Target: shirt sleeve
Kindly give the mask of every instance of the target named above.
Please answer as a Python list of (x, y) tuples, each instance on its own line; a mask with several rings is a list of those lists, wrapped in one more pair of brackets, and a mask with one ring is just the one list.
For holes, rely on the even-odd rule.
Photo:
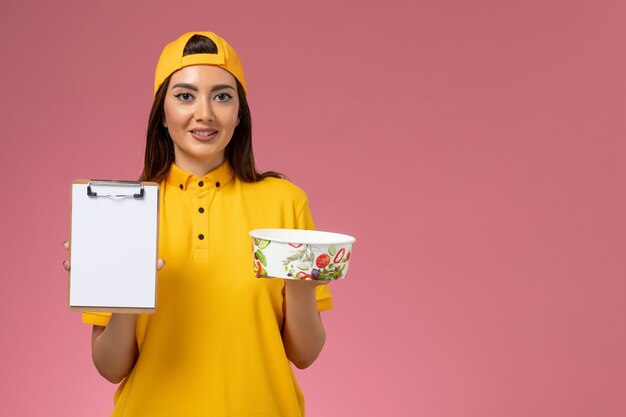
[(107, 326), (111, 313), (87, 312), (82, 313), (82, 322), (86, 324), (96, 325), (101, 326)]
[[(316, 288), (316, 295), (317, 309), (319, 312), (329, 310), (333, 307), (332, 300), (332, 296), (328, 284), (324, 285), (321, 285)], [(306, 199), (298, 216), (296, 224), (298, 229), (315, 230), (315, 227), (308, 203)]]

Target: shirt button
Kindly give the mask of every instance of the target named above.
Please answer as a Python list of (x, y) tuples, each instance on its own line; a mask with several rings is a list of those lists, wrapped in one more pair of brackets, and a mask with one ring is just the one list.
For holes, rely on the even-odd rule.
[(202, 207), (201, 207), (197, 210), (201, 213), (204, 213), (205, 209)]
[(216, 182), (216, 184), (215, 184), (218, 189), (220, 186), (220, 182), (218, 182), (220, 181)]
[(201, 187), (203, 187), (204, 183), (203, 181), (199, 181), (198, 185)]
[(184, 188), (183, 184), (180, 184), (179, 187), (182, 191)]
[(199, 240), (203, 240), (204, 239), (204, 235), (203, 234), (199, 234), (198, 236)]

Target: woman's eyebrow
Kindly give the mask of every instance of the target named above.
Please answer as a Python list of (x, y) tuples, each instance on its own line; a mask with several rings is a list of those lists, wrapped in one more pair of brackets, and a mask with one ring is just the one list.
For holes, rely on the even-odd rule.
[(234, 90), (236, 89), (232, 86), (227, 84), (219, 84), (212, 87), (211, 90), (213, 92), (217, 90), (227, 89), (228, 88)]
[[(188, 89), (194, 91), (198, 91), (198, 89), (194, 84), (186, 83), (178, 83), (173, 86), (172, 85), (172, 89), (177, 88), (183, 88)], [(210, 91), (213, 92), (217, 90), (228, 89), (236, 90), (233, 86), (226, 84), (219, 84), (214, 86), (213, 86)]]
[(194, 91), (198, 91), (198, 89), (194, 84), (184, 83), (178, 83), (173, 86), (172, 85), (172, 89), (177, 88), (183, 88), (188, 89)]

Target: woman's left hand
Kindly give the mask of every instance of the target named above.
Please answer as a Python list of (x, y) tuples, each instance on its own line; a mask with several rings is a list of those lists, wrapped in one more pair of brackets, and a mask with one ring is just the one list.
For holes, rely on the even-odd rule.
[(285, 319), (283, 331), (283, 340), (287, 357), (296, 367), (303, 369), (313, 363), (319, 354), (325, 342), (325, 333), (320, 316), (317, 310), (316, 299), (316, 288), (321, 285), (326, 285), (330, 281), (304, 280), (295, 280), (285, 279)]
[(286, 283), (286, 287), (293, 287), (294, 289), (301, 288), (299, 289), (310, 288), (314, 288), (321, 285), (326, 285), (331, 281), (323, 280), (305, 280), (289, 279), (285, 279)]

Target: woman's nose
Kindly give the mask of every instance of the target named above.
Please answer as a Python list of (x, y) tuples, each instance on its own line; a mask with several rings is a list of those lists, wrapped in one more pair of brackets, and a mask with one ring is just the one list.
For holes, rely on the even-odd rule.
[(196, 108), (196, 121), (209, 121), (214, 120), (214, 115), (210, 100), (198, 100)]

